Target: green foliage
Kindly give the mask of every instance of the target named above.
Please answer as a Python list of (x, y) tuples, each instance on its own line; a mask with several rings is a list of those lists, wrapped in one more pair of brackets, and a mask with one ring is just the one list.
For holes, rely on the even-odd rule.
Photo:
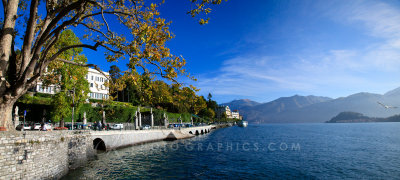
[(58, 122), (69, 115), (70, 115), (72, 110), (70, 106), (71, 106), (70, 98), (68, 96), (67, 98), (66, 92), (62, 91), (58, 93), (57, 93), (52, 100), (52, 108), (53, 106), (52, 115), (52, 119), (54, 122)]
[(208, 101), (211, 101), (212, 97), (212, 94), (210, 92), (207, 97)]
[(33, 95), (37, 97), (49, 98), (53, 98), (54, 95), (53, 94), (49, 94), (37, 92)]
[(131, 104), (132, 103), (122, 102), (115, 101), (111, 101), (110, 100), (109, 105), (114, 106), (121, 106), (126, 107), (137, 108)]
[(35, 96), (34, 94), (34, 96), (27, 94), (23, 95), (20, 99), (19, 97), (18, 102), (26, 104), (35, 104), (46, 105), (50, 105), (52, 100), (50, 97), (45, 97)]
[(131, 107), (115, 106), (108, 106), (105, 108), (106, 116), (106, 120), (110, 122), (129, 122), (133, 123), (135, 120), (135, 116), (136, 108)]
[(189, 113), (172, 113), (168, 112), (167, 114), (169, 122), (171, 123), (172, 122), (179, 122), (178, 119), (181, 118), (182, 120), (182, 122), (191, 122), (191, 114)]
[(197, 89), (192, 86), (188, 87), (184, 87), (178, 84), (174, 84), (170, 85), (162, 81), (157, 80), (153, 81), (150, 76), (145, 74), (141, 75), (137, 75), (134, 80), (130, 79), (124, 79), (121, 76), (120, 79), (116, 79), (116, 82), (127, 81), (123, 83), (127, 86), (120, 91), (115, 93), (119, 101), (125, 100), (131, 103), (136, 106), (142, 105), (143, 106), (150, 106), (165, 110), (169, 112), (178, 113), (188, 113), (197, 114), (203, 109), (207, 107), (207, 103), (204, 97), (196, 95)]
[[(83, 121), (83, 115), (85, 111), (86, 113), (86, 117), (88, 122), (92, 122), (101, 120), (102, 118), (102, 113), (101, 108), (97, 107), (92, 107), (91, 104), (84, 104), (79, 110), (77, 114), (74, 116), (74, 120), (75, 118), (78, 119), (80, 117), (79, 121)], [(66, 120), (69, 121), (70, 121), (71, 117), (67, 117)]]
[(216, 101), (210, 100), (208, 101), (207, 102), (207, 107), (213, 110), (217, 110), (218, 108), (218, 103)]
[[(85, 77), (88, 72), (88, 68), (74, 65), (67, 64), (63, 62), (57, 61), (53, 61), (49, 66), (49, 73), (42, 78), (45, 85), (48, 84), (53, 84), (60, 88), (60, 92), (57, 93), (54, 97), (52, 103), (54, 109), (52, 112), (52, 119), (56, 122), (62, 120), (70, 114), (72, 110), (72, 106), (74, 106), (76, 111), (78, 111), (88, 97), (89, 89), (89, 84)], [(60, 35), (60, 39), (53, 48), (61, 48), (67, 46), (76, 45), (81, 43), (78, 37), (70, 30), (66, 30)], [(76, 63), (84, 64), (87, 60), (85, 56), (81, 54), (83, 48), (75, 48), (64, 51), (60, 56), (63, 59), (72, 61)]]
[(200, 113), (201, 116), (206, 117), (210, 119), (214, 117), (215, 117), (215, 113), (214, 110), (213, 110), (210, 108), (204, 108), (206, 109), (202, 109)]
[[(129, 105), (118, 103), (114, 104), (116, 105), (106, 105), (104, 108), (100, 107), (94, 107), (90, 104), (83, 104), (79, 111), (75, 113), (74, 119), (78, 122), (82, 122), (83, 120), (83, 115), (85, 111), (86, 113), (86, 117), (88, 122), (93, 122), (97, 121), (98, 122), (102, 120), (102, 114), (104, 109), (106, 117), (106, 122), (121, 123), (134, 122), (135, 114), (137, 107), (136, 107)], [(71, 120), (71, 114), (69, 114), (65, 117), (65, 121), (70, 122)]]

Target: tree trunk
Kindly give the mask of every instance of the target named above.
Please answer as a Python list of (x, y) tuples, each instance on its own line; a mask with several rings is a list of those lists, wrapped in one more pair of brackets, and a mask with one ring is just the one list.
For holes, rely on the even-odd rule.
[[(16, 18), (17, 16), (18, 5), (19, 1), (17, 0), (10, 0), (5, 4), (2, 5), (7, 7), (3, 7), (5, 12), (4, 23), (1, 30), (0, 43), (0, 93), (2, 96), (5, 92), (6, 88), (6, 79), (5, 79), (9, 65), (9, 59), (11, 55), (11, 48), (13, 40), (13, 36)], [(3, 110), (5, 113), (5, 107), (8, 107), (8, 104), (6, 102), (2, 102), (1, 105), (0, 110), (3, 114)], [(0, 127), (4, 125), (1, 124), (5, 122), (3, 116), (7, 116), (8, 118), (8, 115), (0, 114), (2, 115), (0, 123)], [(14, 104), (13, 102), (12, 105)]]
[(0, 104), (0, 130), (5, 130), (10, 131), (15, 130), (15, 129), (12, 122), (12, 110), (15, 102), (8, 102)]
[(64, 118), (62, 117), (59, 123), (59, 127), (64, 127), (65, 123), (64, 122)]

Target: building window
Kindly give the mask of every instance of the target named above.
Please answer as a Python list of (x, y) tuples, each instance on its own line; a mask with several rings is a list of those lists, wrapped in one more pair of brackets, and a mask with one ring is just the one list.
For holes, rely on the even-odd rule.
[(93, 83), (90, 83), (90, 87), (93, 87)]
[(93, 80), (93, 76), (91, 76), (91, 80)]

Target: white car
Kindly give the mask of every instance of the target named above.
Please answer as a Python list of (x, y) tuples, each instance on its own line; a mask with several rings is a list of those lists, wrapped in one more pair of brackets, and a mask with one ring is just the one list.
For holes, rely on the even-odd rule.
[(31, 126), (27, 124), (25, 124), (23, 128), (25, 130), (31, 130)]
[(111, 126), (111, 129), (118, 130), (124, 129), (123, 128), (123, 124), (113, 124), (115, 125)]
[(39, 123), (35, 123), (32, 128), (32, 130), (40, 130), (41, 126), (41, 124)]
[(147, 130), (151, 129), (151, 126), (150, 125), (146, 125), (141, 128), (143, 130)]

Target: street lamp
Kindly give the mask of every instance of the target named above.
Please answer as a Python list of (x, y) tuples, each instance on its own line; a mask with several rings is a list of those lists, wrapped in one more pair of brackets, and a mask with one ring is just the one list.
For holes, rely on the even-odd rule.
[(75, 129), (74, 128), (74, 105), (75, 107), (74, 100), (75, 92), (75, 88), (73, 88), (70, 92), (72, 95), (72, 101), (73, 99), (72, 108), (72, 123), (71, 130)]

